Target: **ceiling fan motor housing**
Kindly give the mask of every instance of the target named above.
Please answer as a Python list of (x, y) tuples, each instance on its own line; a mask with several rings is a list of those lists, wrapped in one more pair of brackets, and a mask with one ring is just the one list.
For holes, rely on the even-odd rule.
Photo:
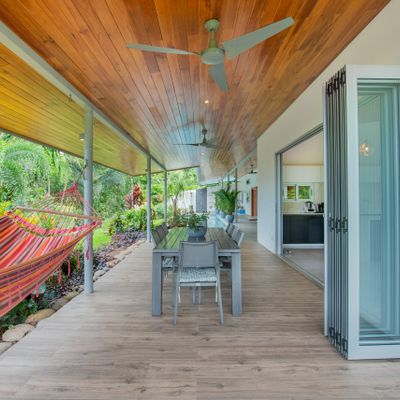
[(216, 65), (224, 62), (224, 51), (217, 47), (213, 47), (215, 48), (209, 48), (205, 50), (201, 53), (201, 58), (203, 63), (205, 64), (212, 65)]

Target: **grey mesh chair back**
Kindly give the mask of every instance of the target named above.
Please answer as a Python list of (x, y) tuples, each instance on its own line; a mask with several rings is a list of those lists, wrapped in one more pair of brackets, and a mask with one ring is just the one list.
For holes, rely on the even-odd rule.
[(236, 225), (232, 224), (231, 227), (230, 231), (228, 233), (230, 237), (232, 237), (236, 234), (235, 233), (238, 229), (238, 227)]
[(227, 232), (229, 236), (233, 236), (232, 235), (235, 229), (235, 225), (234, 224), (230, 224), (227, 229)]
[(231, 228), (232, 223), (228, 223), (228, 224), (225, 229), (225, 232), (228, 233), (229, 233), (229, 231)]
[(157, 230), (158, 229), (153, 229), (151, 232), (153, 240), (153, 241), (157, 246), (161, 241), (162, 239), (161, 238)]
[(240, 248), (240, 246), (244, 238), (244, 232), (243, 232), (239, 229), (237, 229), (234, 233), (232, 237), (232, 238), (237, 244)]
[(166, 224), (164, 222), (161, 226), (162, 229), (165, 235), (168, 233), (168, 228)]
[(184, 268), (185, 267), (195, 267), (199, 268), (204, 267), (215, 267), (219, 265), (218, 258), (218, 245), (216, 241), (197, 243), (183, 241), (180, 244), (180, 251), (179, 266)]
[(166, 234), (165, 233), (163, 228), (161, 227), (163, 226), (158, 226), (156, 229), (157, 232), (160, 238), (160, 240), (161, 242), (164, 238)]

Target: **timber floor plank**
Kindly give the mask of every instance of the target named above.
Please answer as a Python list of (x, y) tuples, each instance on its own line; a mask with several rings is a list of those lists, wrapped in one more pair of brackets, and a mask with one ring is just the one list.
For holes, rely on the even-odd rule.
[(372, 361), (350, 362), (343, 359), (329, 344), (323, 333), (323, 291), (256, 243), (250, 234), (243, 245), (242, 259), (243, 271), (243, 316), (233, 318), (230, 313), (230, 292), (226, 279), (222, 279), (225, 317), (225, 326), (219, 326), (218, 310), (213, 301), (214, 291), (203, 289), (201, 305), (192, 305), (190, 290), (183, 291), (177, 326), (172, 326), (171, 289), (171, 278), (167, 279), (163, 297), (164, 313), (162, 317), (151, 317), (151, 245), (144, 243), (119, 264), (95, 283), (95, 292), (91, 295), (80, 294), (50, 318), (40, 323), (36, 329), (0, 357), (0, 399), (122, 400), (127, 399), (241, 399), (400, 399), (400, 361)]

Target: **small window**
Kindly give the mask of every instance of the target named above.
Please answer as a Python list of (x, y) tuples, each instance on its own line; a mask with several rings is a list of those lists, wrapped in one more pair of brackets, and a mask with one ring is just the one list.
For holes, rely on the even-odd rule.
[(288, 185), (287, 188), (287, 199), (292, 200), (296, 200), (296, 185)]
[(298, 199), (301, 200), (310, 200), (312, 197), (312, 187), (309, 185), (298, 185)]

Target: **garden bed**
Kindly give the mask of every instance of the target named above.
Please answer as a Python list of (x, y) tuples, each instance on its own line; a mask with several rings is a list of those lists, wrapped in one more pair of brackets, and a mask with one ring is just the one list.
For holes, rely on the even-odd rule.
[[(61, 277), (58, 273), (47, 281), (45, 285), (42, 285), (39, 295), (33, 294), (29, 296), (12, 310), (0, 319), (0, 338), (8, 330), (17, 326), (23, 331), (22, 337), (31, 330), (31, 325), (35, 326), (38, 321), (49, 316), (64, 305), (83, 290), (84, 281), (83, 254), (79, 253), (79, 264), (77, 259), (78, 253), (71, 257), (70, 264), (70, 268), (68, 268), (68, 261), (64, 263), (61, 269)], [(94, 280), (96, 280), (123, 259), (132, 250), (132, 246), (143, 240), (145, 236), (143, 232), (130, 229), (123, 233), (116, 234), (113, 236), (110, 244), (104, 245), (94, 250), (93, 264), (94, 276)], [(2, 349), (6, 350), (9, 347), (1, 344), (5, 342), (0, 342), (0, 354)]]

